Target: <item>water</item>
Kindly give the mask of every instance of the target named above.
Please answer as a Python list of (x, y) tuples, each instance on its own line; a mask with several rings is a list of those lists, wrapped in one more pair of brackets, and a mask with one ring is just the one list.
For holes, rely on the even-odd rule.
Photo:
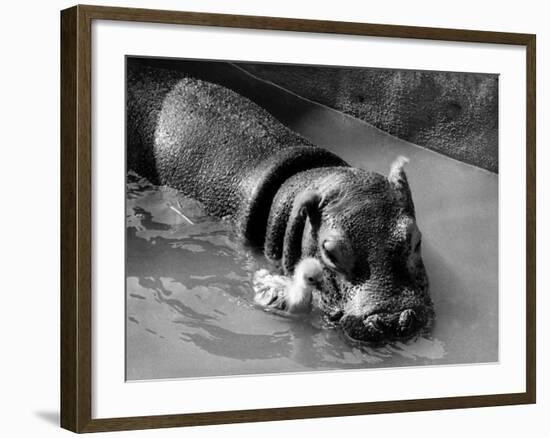
[[(286, 124), (318, 145), (333, 151), (353, 165), (386, 174), (393, 160), (400, 154), (411, 158), (407, 171), (416, 207), (418, 224), (423, 233), (423, 257), (430, 280), (437, 319), (432, 334), (404, 344), (398, 343), (375, 349), (350, 345), (337, 330), (325, 328), (316, 312), (304, 319), (286, 318), (260, 309), (254, 305), (251, 278), (254, 271), (265, 266), (265, 261), (243, 250), (232, 235), (229, 224), (206, 217), (199, 204), (171, 189), (152, 186), (135, 175), (129, 175), (127, 195), (127, 328), (126, 359), (128, 380), (236, 375), (360, 368), (411, 366), (492, 362), (498, 360), (498, 175), (462, 163), (392, 137), (361, 121), (301, 99), (282, 90), (260, 83), (256, 86), (269, 86), (270, 94), (280, 94), (269, 109)], [(282, 101), (287, 110), (279, 114)]]

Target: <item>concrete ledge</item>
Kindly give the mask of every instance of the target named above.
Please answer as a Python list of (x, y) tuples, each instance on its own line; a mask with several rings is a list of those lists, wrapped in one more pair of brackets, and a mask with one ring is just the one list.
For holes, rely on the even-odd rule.
[(365, 121), (395, 136), (465, 162), (498, 173), (498, 75), (486, 74), (375, 69), (238, 63), (237, 65), (258, 77), (272, 82), (301, 96), (343, 112)]

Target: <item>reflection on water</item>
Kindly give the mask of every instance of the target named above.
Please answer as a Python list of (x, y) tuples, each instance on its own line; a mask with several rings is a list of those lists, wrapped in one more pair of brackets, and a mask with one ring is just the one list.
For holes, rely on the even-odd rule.
[(323, 327), (318, 312), (302, 319), (287, 318), (254, 307), (251, 280), (253, 272), (266, 266), (263, 259), (242, 249), (233, 237), (228, 223), (208, 218), (198, 203), (171, 189), (152, 186), (136, 175), (128, 174), (126, 215), (127, 231), (127, 344), (127, 379), (175, 378), (320, 370), (491, 362), (498, 360), (498, 176), (453, 160), (392, 137), (363, 122), (287, 94), (283, 99), (296, 113), (284, 122), (317, 144), (335, 152), (355, 166), (386, 173), (393, 159), (401, 154), (411, 158), (407, 170), (416, 206), (418, 224), (423, 233), (423, 256), (429, 276), (437, 319), (431, 336), (378, 348), (359, 347), (346, 341), (338, 330)]

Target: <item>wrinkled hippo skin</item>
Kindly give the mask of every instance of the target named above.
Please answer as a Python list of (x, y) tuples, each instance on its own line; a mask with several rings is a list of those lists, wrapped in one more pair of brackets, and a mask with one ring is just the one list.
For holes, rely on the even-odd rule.
[(357, 341), (376, 342), (409, 338), (430, 328), (433, 320), (433, 306), (429, 294), (427, 277), (421, 257), (421, 234), (416, 225), (414, 207), (402, 160), (397, 160), (387, 176), (351, 167), (338, 156), (314, 145), (288, 129), (257, 105), (227, 88), (187, 77), (174, 70), (134, 67), (127, 63), (127, 166), (158, 184), (169, 185), (202, 202), (210, 215), (230, 219), (243, 243), (263, 252), (267, 258), (290, 276), (300, 258), (307, 255), (317, 257), (324, 265), (322, 307), (326, 318), (342, 328), (347, 337)]
[(498, 173), (498, 75), (490, 74), (335, 67), (239, 63), (240, 67), (261, 78), (279, 85), (297, 94), (363, 120), (393, 135), (462, 161)]

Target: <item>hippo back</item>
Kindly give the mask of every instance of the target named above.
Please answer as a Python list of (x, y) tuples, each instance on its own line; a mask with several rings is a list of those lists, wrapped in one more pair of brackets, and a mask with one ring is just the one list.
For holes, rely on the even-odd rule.
[(263, 246), (270, 204), (280, 186), (293, 174), (312, 168), (347, 164), (339, 157), (313, 144), (284, 126), (266, 111), (251, 101), (222, 86), (187, 77), (177, 71), (142, 66), (135, 68), (128, 65), (127, 98), (128, 168), (134, 170), (157, 184), (170, 186), (202, 202), (209, 214), (218, 217), (230, 217), (235, 221), (236, 229), (249, 244)]

